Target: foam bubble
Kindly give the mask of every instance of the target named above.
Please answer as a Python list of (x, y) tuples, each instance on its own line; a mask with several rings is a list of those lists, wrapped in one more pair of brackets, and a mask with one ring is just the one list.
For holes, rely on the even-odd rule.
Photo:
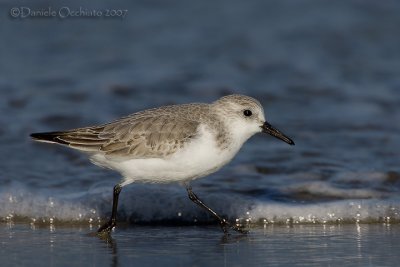
[[(285, 203), (268, 200), (261, 201), (229, 193), (211, 193), (201, 188), (196, 192), (211, 208), (234, 221), (257, 224), (274, 223), (294, 223), (298, 224), (315, 223), (366, 223), (387, 222), (394, 223), (400, 221), (400, 199), (384, 199), (380, 200), (372, 199), (350, 199), (320, 203), (301, 203), (297, 202)], [(70, 194), (57, 194), (49, 190), (31, 191), (19, 185), (12, 186), (6, 191), (0, 192), (0, 217), (8, 221), (20, 221), (34, 223), (38, 222), (51, 224), (64, 223), (76, 223), (85, 224), (100, 223), (111, 213), (112, 193), (112, 187), (104, 184), (85, 192)], [(214, 223), (214, 219), (187, 198), (186, 191), (181, 187), (173, 185), (136, 185), (135, 187), (127, 188), (122, 191), (120, 199), (119, 214), (119, 221), (126, 221), (134, 223), (187, 223), (191, 224), (200, 223)]]

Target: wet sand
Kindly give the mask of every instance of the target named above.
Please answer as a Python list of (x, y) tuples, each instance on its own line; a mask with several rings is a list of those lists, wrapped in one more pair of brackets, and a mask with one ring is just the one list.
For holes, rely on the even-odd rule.
[(393, 266), (397, 265), (400, 259), (400, 225), (380, 224), (314, 225), (268, 225), (264, 228), (253, 229), (249, 235), (234, 234), (225, 237), (217, 227), (210, 226), (200, 227), (191, 226), (179, 227), (139, 226), (118, 228), (113, 234), (113, 239), (108, 242), (88, 235), (92, 231), (88, 228), (70, 227), (42, 227), (38, 228), (24, 224), (2, 223), (0, 230), (1, 247), (0, 252), (0, 261), (7, 266)]

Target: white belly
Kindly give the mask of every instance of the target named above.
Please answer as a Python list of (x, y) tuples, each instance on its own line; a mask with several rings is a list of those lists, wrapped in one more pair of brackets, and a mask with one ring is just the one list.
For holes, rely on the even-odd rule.
[(93, 160), (98, 162), (101, 161), (100, 165), (104, 166), (117, 171), (121, 173), (124, 178), (122, 184), (125, 185), (136, 181), (156, 183), (174, 182), (191, 180), (205, 176), (216, 171), (230, 161), (238, 151), (242, 144), (236, 143), (226, 149), (221, 150), (217, 145), (211, 132), (202, 127), (199, 130), (199, 137), (192, 141), (180, 151), (166, 158), (129, 159), (125, 161), (109, 161), (105, 162), (102, 155), (94, 155)]

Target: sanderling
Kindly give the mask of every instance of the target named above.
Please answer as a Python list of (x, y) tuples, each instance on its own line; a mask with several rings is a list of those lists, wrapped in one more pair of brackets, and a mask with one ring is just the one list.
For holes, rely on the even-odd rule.
[(234, 157), (246, 140), (255, 134), (260, 132), (267, 133), (284, 141), (290, 145), (294, 145), (293, 141), (266, 121), (262, 106), (256, 99), (242, 95), (227, 95), (210, 104), (200, 103), (165, 106), (135, 113), (106, 124), (63, 131), (30, 134), (32, 138), (38, 141), (61, 144), (87, 153), (94, 164), (117, 171), (122, 174), (122, 180), (114, 187), (113, 196), (112, 214), (110, 219), (97, 230), (99, 234), (109, 234), (116, 225), (118, 198), (123, 186), (136, 182), (160, 183), (179, 182), (186, 186), (189, 199), (209, 212), (219, 221), (225, 234), (230, 228), (240, 232), (245, 232), (242, 228), (229, 222), (209, 207), (191, 190), (190, 181), (217, 171)]

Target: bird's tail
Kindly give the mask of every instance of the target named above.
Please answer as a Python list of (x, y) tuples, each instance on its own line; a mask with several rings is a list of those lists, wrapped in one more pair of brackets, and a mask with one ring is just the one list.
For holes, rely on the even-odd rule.
[(99, 136), (100, 130), (105, 127), (100, 126), (98, 127), (81, 128), (65, 131), (50, 132), (38, 133), (33, 133), (30, 135), (32, 139), (36, 141), (50, 143), (54, 143), (69, 146), (69, 147), (83, 151), (99, 151), (104, 143), (109, 139), (100, 138)]
[(62, 132), (45, 132), (43, 133), (34, 133), (30, 134), (30, 136), (33, 140), (41, 142), (53, 143), (64, 144), (62, 145), (67, 145), (70, 143), (60, 138), (66, 133)]

